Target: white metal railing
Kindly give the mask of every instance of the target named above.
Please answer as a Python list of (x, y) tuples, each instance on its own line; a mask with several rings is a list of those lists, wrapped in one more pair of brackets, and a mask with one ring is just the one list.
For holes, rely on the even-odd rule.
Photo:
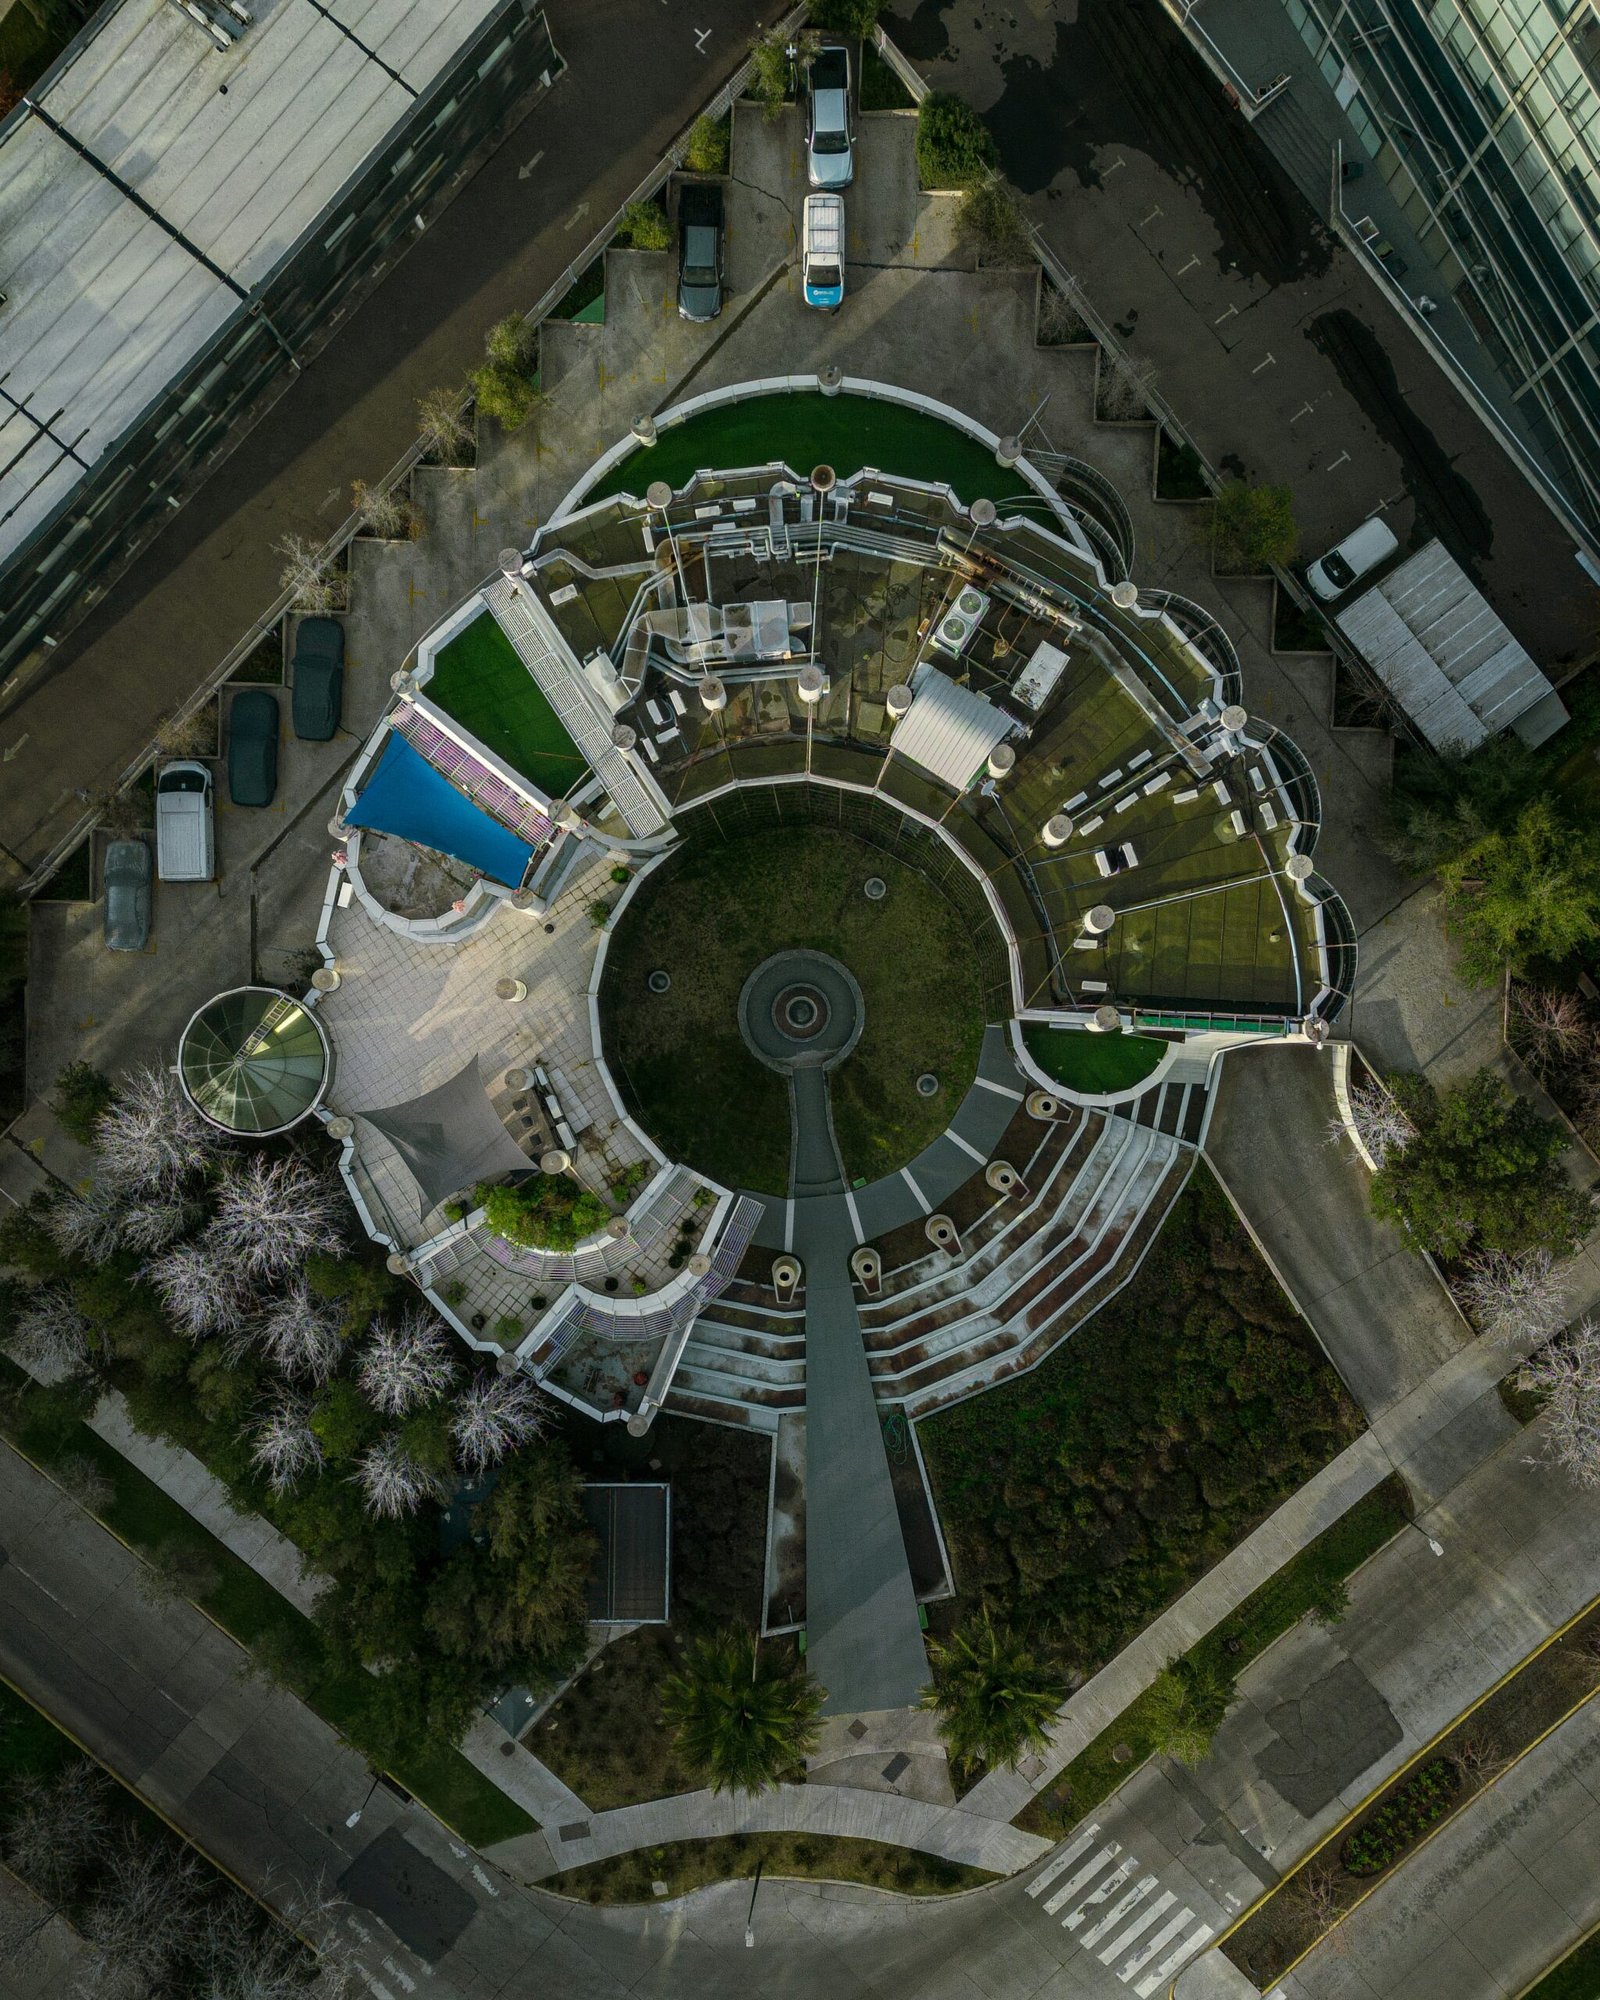
[(1289, 87), (1293, 76), (1286, 71), (1259, 89), (1248, 82), (1194, 17), (1199, 0), (1162, 0), (1165, 10), (1184, 31), (1203, 59), (1233, 95), (1247, 119), (1253, 119)]

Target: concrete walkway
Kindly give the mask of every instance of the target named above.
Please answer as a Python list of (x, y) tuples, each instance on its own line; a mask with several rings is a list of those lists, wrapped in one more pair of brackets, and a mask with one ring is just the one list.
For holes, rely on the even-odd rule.
[(1600, 1918), (1600, 1703), (1591, 1700), (1400, 1868), (1282, 1983), (1283, 1994), (1310, 2000), (1350, 2000), (1403, 1995), (1405, 2000), (1495, 2000), (1519, 1992)]

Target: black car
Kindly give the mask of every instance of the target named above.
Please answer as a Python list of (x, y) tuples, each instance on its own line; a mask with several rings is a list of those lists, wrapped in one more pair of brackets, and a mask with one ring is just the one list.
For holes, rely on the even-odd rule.
[(719, 184), (698, 181), (682, 188), (679, 205), (678, 308), (680, 315), (692, 321), (709, 322), (721, 312), (723, 281), (723, 194)]
[(106, 946), (113, 951), (144, 951), (150, 935), (152, 862), (149, 846), (139, 839), (114, 840), (107, 845), (104, 868), (104, 933)]
[(270, 804), (276, 791), (279, 721), (277, 698), (264, 690), (250, 690), (237, 695), (230, 710), (228, 758), (229, 796), (236, 806), (263, 807)]
[(324, 741), (333, 738), (341, 718), (344, 665), (344, 633), (338, 621), (325, 617), (303, 617), (297, 631), (292, 671), (292, 716), (295, 735), (303, 740)]

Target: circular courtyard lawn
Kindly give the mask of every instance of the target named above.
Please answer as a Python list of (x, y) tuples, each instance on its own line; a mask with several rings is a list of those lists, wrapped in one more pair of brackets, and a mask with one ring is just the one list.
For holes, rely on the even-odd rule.
[[(822, 951), (846, 965), (862, 989), (865, 1021), (858, 1044), (829, 1078), (834, 1127), (846, 1177), (851, 1184), (876, 1178), (905, 1164), (945, 1128), (975, 1076), (985, 1021), (977, 955), (964, 918), (926, 876), (852, 834), (805, 827), (735, 837), (693, 836), (640, 885), (610, 940), (601, 997), (605, 1055), (631, 1112), (668, 1154), (727, 1184), (782, 1195), (789, 1187), (790, 1132), (787, 1083), (750, 1054), (739, 1029), (738, 1004), (744, 981), (766, 958), (791, 947)], [(925, 1071), (939, 1078), (937, 1094), (923, 1098), (915, 1086)], [(872, 875), (886, 882), (887, 894), (875, 902), (862, 893)], [(659, 969), (671, 977), (668, 992), (652, 993), (648, 976)]]
[(1068, 1089), (1087, 1095), (1110, 1094), (1133, 1088), (1151, 1074), (1171, 1046), (1166, 1040), (1125, 1031), (1111, 1034), (1059, 1029), (1030, 1022), (1023, 1029), (1028, 1052), (1048, 1075)]

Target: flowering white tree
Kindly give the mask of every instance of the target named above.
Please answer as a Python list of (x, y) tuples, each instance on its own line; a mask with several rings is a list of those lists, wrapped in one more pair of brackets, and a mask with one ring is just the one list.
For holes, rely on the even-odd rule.
[(348, 1205), (338, 1182), (296, 1157), (271, 1160), (258, 1152), (241, 1164), (230, 1166), (219, 1182), (213, 1220), (206, 1237), (251, 1279), (274, 1279), (299, 1266), (312, 1254), (336, 1251), (341, 1245)]
[[(1414, 1135), (1414, 1129), (1391, 1095), (1376, 1084), (1351, 1084), (1349, 1095), (1352, 1120), (1363, 1145), (1377, 1167), (1382, 1168), (1389, 1153), (1403, 1151)], [(1329, 1120), (1330, 1139), (1334, 1141), (1349, 1135), (1342, 1117)]]
[(48, 1382), (81, 1374), (90, 1363), (93, 1345), (89, 1324), (65, 1286), (41, 1286), (26, 1295), (15, 1315), (5, 1345), (21, 1366)]
[(1527, 1359), (1517, 1375), (1518, 1387), (1543, 1396), (1546, 1455), (1584, 1488), (1600, 1487), (1600, 1329), (1586, 1317), (1564, 1336), (1545, 1345)]
[(235, 1263), (208, 1237), (174, 1247), (145, 1267), (142, 1275), (156, 1288), (171, 1322), (192, 1340), (215, 1334), (236, 1334), (245, 1326), (251, 1301), (249, 1290)]
[(274, 1492), (284, 1494), (306, 1473), (320, 1467), (324, 1458), (322, 1446), (310, 1424), (310, 1402), (297, 1394), (280, 1395), (251, 1434), (251, 1462), (265, 1474)]
[(1560, 1329), (1568, 1315), (1568, 1291), (1551, 1253), (1543, 1248), (1521, 1253), (1490, 1252), (1478, 1259), (1456, 1289), (1462, 1306), (1483, 1334), (1502, 1342), (1545, 1342)]
[(286, 1376), (324, 1385), (337, 1370), (342, 1347), (341, 1314), (336, 1304), (316, 1297), (303, 1277), (297, 1277), (249, 1328), (245, 1339)]
[(377, 1409), (389, 1415), (402, 1415), (417, 1406), (434, 1400), (451, 1388), (457, 1373), (451, 1340), (441, 1322), (426, 1310), (413, 1308), (406, 1311), (397, 1323), (376, 1322), (356, 1373), (362, 1391)]
[(143, 1065), (123, 1075), (110, 1108), (100, 1117), (94, 1142), (101, 1181), (130, 1193), (170, 1196), (184, 1180), (203, 1171), (215, 1153), (220, 1135), (198, 1115), (169, 1070)]
[(396, 1519), (413, 1512), (425, 1501), (439, 1496), (439, 1481), (407, 1452), (398, 1434), (390, 1434), (370, 1447), (359, 1457), (355, 1478), (361, 1488), (369, 1511), (379, 1519)]
[(71, 1189), (58, 1196), (45, 1214), (45, 1225), (56, 1244), (67, 1256), (97, 1264), (105, 1261), (120, 1247), (123, 1233), (125, 1203), (118, 1191), (103, 1182), (93, 1182), (80, 1189)]
[(548, 1421), (546, 1398), (531, 1379), (520, 1373), (508, 1376), (488, 1375), (478, 1376), (459, 1397), (452, 1415), (451, 1430), (462, 1466), (477, 1473), (501, 1459), (507, 1452), (543, 1433)]
[(120, 1213), (120, 1238), (122, 1246), (148, 1255), (162, 1250), (196, 1226), (202, 1214), (200, 1203), (182, 1196), (140, 1196), (127, 1203)]

